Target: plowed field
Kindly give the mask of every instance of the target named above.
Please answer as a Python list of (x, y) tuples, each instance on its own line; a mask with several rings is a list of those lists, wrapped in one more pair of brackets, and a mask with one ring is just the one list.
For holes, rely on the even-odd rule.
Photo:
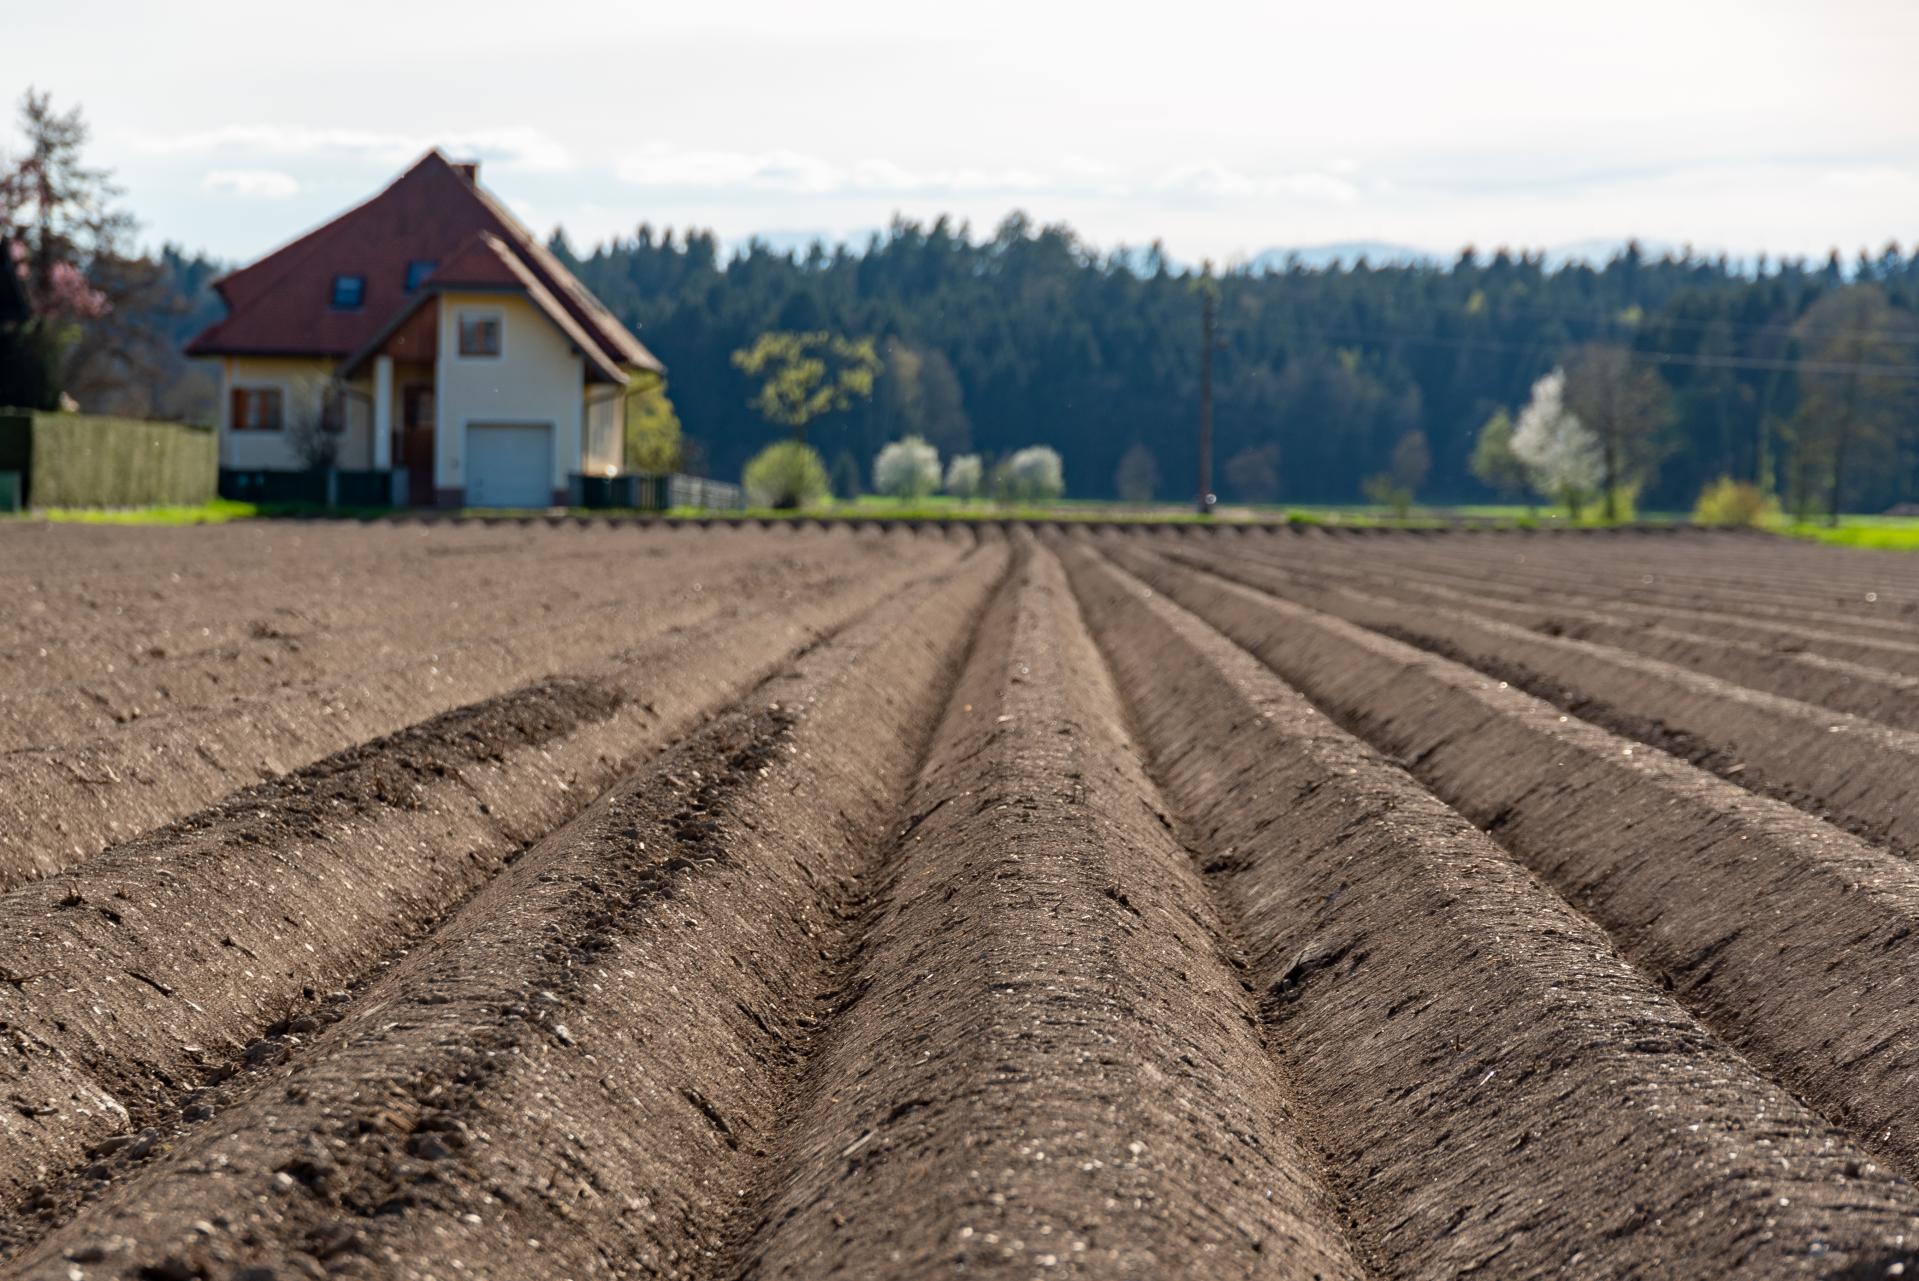
[(1919, 1277), (1919, 561), (1738, 535), (714, 529), (310, 523), (175, 530), (0, 528), (0, 1279), (1052, 1277), (1230, 1278)]

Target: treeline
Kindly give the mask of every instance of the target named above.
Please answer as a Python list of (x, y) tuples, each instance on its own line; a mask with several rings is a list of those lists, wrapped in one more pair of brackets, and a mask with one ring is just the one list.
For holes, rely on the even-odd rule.
[[(1238, 270), (1212, 282), (1169, 262), (1160, 248), (1099, 254), (1070, 231), (1013, 214), (983, 240), (951, 221), (898, 222), (864, 246), (781, 253), (758, 244), (726, 256), (713, 233), (639, 230), (580, 259), (557, 234), (553, 248), (668, 364), (670, 406), (650, 390), (641, 418), (660, 425), (663, 460), (676, 406), (689, 464), (730, 480), (767, 443), (802, 429), (841, 491), (865, 482), (884, 443), (917, 434), (947, 457), (979, 453), (987, 470), (1027, 445), (1057, 449), (1070, 495), (1183, 498), (1194, 495), (1202, 294), (1217, 291), (1214, 486), (1228, 501), (1483, 501), (1498, 492), (1480, 478), (1525, 468), (1471, 464), (1489, 422), (1525, 442), (1515, 422), (1545, 376), (1564, 366), (1567, 421), (1539, 441), (1577, 441), (1590, 430), (1608, 501), (1624, 492), (1643, 510), (1684, 510), (1717, 477), (1749, 480), (1793, 509), (1877, 510), (1919, 496), (1919, 252), (1744, 265), (1680, 254), (1651, 258), (1629, 245), (1603, 266), (1548, 266), (1541, 255), (1463, 252), (1449, 265)], [(0, 158), (0, 405), (209, 421), (215, 409), (214, 371), (183, 360), (182, 341), (219, 314), (213, 261), (169, 248), (148, 256), (128, 247), (136, 225), (107, 174), (85, 163), (86, 121), (31, 90), (20, 101), (21, 152)], [(771, 337), (775, 346), (825, 342), (876, 356), (878, 376), (818, 421), (783, 423), (756, 408), (755, 376), (734, 357)], [(1558, 467), (1559, 483), (1528, 472), (1525, 488), (1562, 490), (1585, 469)]]
[[(1418, 498), (1428, 502), (1487, 501), (1493, 494), (1468, 468), (1480, 427), (1498, 411), (1518, 412), (1537, 380), (1590, 344), (1621, 346), (1660, 376), (1670, 396), (1637, 500), (1643, 510), (1687, 510), (1704, 485), (1721, 475), (1819, 491), (1817, 430), (1797, 417), (1850, 352), (1867, 352), (1875, 389), (1918, 385), (1919, 254), (1739, 265), (1685, 255), (1651, 258), (1629, 245), (1603, 267), (1574, 264), (1550, 270), (1539, 254), (1463, 253), (1450, 265), (1239, 271), (1221, 277), (1215, 370), (1216, 486), (1228, 501), (1360, 502), (1368, 479), (1393, 471), (1394, 452), (1411, 432), (1423, 432), (1432, 459)], [(748, 405), (754, 388), (729, 357), (765, 331), (824, 331), (877, 338), (886, 364), (872, 401), (816, 423), (807, 433), (828, 464), (867, 466), (886, 441), (916, 432), (948, 455), (975, 449), (993, 457), (1039, 440), (1061, 451), (1069, 494), (1108, 497), (1147, 478), (1165, 499), (1192, 493), (1201, 339), (1196, 273), (1171, 265), (1159, 249), (1100, 255), (1062, 226), (1040, 226), (1015, 213), (983, 240), (945, 218), (929, 226), (900, 221), (864, 247), (782, 254), (757, 245), (727, 257), (711, 232), (639, 231), (580, 258), (556, 235), (554, 249), (668, 363), (671, 394), (690, 441), (714, 475), (735, 476), (749, 456), (782, 433)], [(1852, 444), (1844, 482), (1846, 506), (1870, 511), (1919, 496), (1919, 433), (1904, 409), (1902, 429), (1868, 431)], [(1805, 319), (1820, 300), (1861, 287), (1881, 298), (1891, 327), (1860, 342)]]

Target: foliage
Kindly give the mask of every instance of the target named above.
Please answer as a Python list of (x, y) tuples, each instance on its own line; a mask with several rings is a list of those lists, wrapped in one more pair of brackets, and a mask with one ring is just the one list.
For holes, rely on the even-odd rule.
[(1031, 446), (1017, 451), (995, 467), (991, 486), (994, 499), (1002, 503), (1045, 503), (1059, 499), (1064, 493), (1063, 466), (1059, 452), (1047, 446)]
[(1157, 462), (1151, 450), (1142, 443), (1136, 442), (1122, 456), (1115, 475), (1115, 490), (1123, 501), (1134, 503), (1147, 503), (1153, 500), (1159, 488), (1160, 475)]
[[(1802, 386), (1795, 323), (1814, 302), (1858, 277), (1881, 289), (1902, 317), (1919, 308), (1919, 254), (1901, 248), (1848, 264), (1793, 259), (1750, 265), (1676, 252), (1662, 257), (1628, 246), (1603, 263), (1553, 266), (1541, 254), (1477, 251), (1440, 265), (1312, 267), (1279, 263), (1219, 275), (1218, 346), (1215, 363), (1215, 458), (1276, 445), (1288, 501), (1349, 502), (1363, 476), (1388, 470), (1393, 444), (1410, 429), (1426, 432), (1434, 461), (1422, 502), (1481, 502), (1493, 496), (1468, 468), (1479, 429), (1501, 405), (1516, 416), (1533, 382), (1589, 342), (1628, 346), (1670, 388), (1672, 449), (1646, 481), (1647, 505), (1682, 511), (1714, 476), (1755, 478), (1781, 454), (1775, 425), (1791, 420)], [(1137, 440), (1155, 453), (1166, 492), (1194, 490), (1192, 423), (1200, 344), (1192, 272), (1155, 251), (1097, 252), (1066, 229), (1014, 214), (997, 227), (970, 231), (957, 220), (897, 221), (866, 243), (793, 254), (753, 245), (727, 255), (714, 235), (647, 228), (582, 255), (581, 278), (671, 365), (679, 411), (725, 474), (777, 433), (744, 403), (752, 393), (727, 356), (768, 327), (873, 335), (944, 355), (959, 383), (975, 449), (994, 458), (1041, 439), (1073, 459), (1076, 493), (1110, 494), (1120, 456)], [(1875, 509), (1919, 493), (1919, 418), (1895, 445), (1860, 456), (1848, 479), (1847, 505)], [(841, 447), (866, 460), (901, 432), (879, 395), (808, 428), (829, 459)]]
[(1776, 523), (1781, 514), (1777, 498), (1763, 492), (1755, 485), (1723, 476), (1703, 490), (1693, 510), (1692, 519), (1699, 524), (1724, 526), (1755, 527)]
[(82, 157), (90, 131), (77, 107), (62, 114), (54, 109), (49, 95), (29, 89), (20, 102), (20, 127), (26, 149), (0, 162), (0, 275), (7, 275), (10, 298), (0, 298), (0, 388), (10, 402), (51, 409), (69, 392), (95, 407), (142, 414), (179, 407), (163, 403), (164, 393), (179, 377), (180, 362), (165, 333), (164, 311), (178, 305), (162, 263), (124, 253), (123, 246), (136, 224), (116, 203), (120, 193), (106, 171), (89, 167)]
[(946, 471), (943, 487), (946, 494), (964, 501), (969, 501), (979, 496), (984, 482), (983, 460), (976, 454), (967, 454), (952, 457)]
[(889, 436), (919, 436), (947, 455), (965, 451), (971, 445), (972, 429), (965, 410), (963, 392), (950, 362), (942, 352), (917, 348), (895, 337), (884, 343), (884, 367), (878, 383), (876, 408)]
[(781, 510), (802, 509), (826, 501), (832, 493), (828, 477), (817, 451), (799, 441), (788, 440), (772, 443), (750, 460), (743, 471), (742, 482), (753, 505)]
[(1565, 374), (1556, 370), (1535, 382), (1531, 397), (1518, 418), (1510, 444), (1514, 455), (1524, 465), (1538, 494), (1564, 505), (1571, 519), (1577, 520), (1602, 481), (1603, 469), (1598, 440), (1564, 404)]
[(1268, 444), (1241, 450), (1228, 460), (1224, 469), (1229, 495), (1236, 500), (1245, 503), (1263, 504), (1277, 501), (1280, 491), (1279, 450), (1276, 445)]
[(938, 451), (919, 436), (911, 436), (883, 447), (875, 461), (873, 471), (874, 488), (876, 492), (900, 500), (920, 499), (931, 495), (940, 487), (941, 473)]
[(850, 451), (843, 449), (836, 456), (830, 472), (831, 489), (834, 497), (842, 501), (856, 500), (862, 493), (861, 473), (858, 461)]
[(1404, 519), (1431, 469), (1431, 454), (1424, 433), (1413, 431), (1403, 435), (1393, 450), (1390, 471), (1366, 478), (1361, 489), (1372, 502), (1391, 507), (1396, 518)]
[(1502, 497), (1530, 494), (1534, 487), (1528, 467), (1513, 451), (1512, 444), (1514, 425), (1506, 410), (1500, 409), (1487, 419), (1480, 429), (1468, 466), (1475, 477)]
[(769, 331), (761, 334), (751, 345), (732, 352), (732, 363), (749, 377), (760, 381), (751, 403), (769, 422), (791, 429), (797, 440), (804, 440), (807, 426), (822, 415), (845, 410), (871, 397), (880, 362), (870, 338), (852, 339), (826, 332)]
[(625, 396), (623, 445), (626, 470), (655, 475), (671, 474), (680, 471), (683, 458), (682, 425), (668, 392), (666, 379), (656, 376), (640, 376), (629, 388)]
[(1601, 491), (1606, 521), (1628, 518), (1629, 498), (1622, 508), (1622, 495), (1638, 493), (1663, 449), (1658, 437), (1669, 412), (1669, 392), (1655, 371), (1636, 362), (1626, 347), (1593, 343), (1580, 349), (1566, 370), (1563, 394), (1566, 407), (1598, 440), (1601, 460)]
[(1789, 473), (1796, 511), (1802, 515), (1813, 506), (1813, 490), (1822, 489), (1827, 520), (1836, 526), (1848, 486), (1862, 456), (1884, 459), (1914, 417), (1915, 398), (1910, 356), (1919, 340), (1911, 316), (1894, 313), (1882, 288), (1861, 283), (1827, 295), (1807, 310), (1794, 329), (1810, 364), (1800, 379), (1800, 400), (1787, 437), (1796, 445)]

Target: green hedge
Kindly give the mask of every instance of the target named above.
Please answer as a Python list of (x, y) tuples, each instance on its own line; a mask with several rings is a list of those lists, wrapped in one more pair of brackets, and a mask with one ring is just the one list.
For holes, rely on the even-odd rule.
[(215, 498), (218, 469), (218, 445), (213, 429), (184, 424), (65, 413), (0, 411), (0, 471), (19, 471), (25, 476), (26, 504), (32, 507), (123, 507), (200, 504)]

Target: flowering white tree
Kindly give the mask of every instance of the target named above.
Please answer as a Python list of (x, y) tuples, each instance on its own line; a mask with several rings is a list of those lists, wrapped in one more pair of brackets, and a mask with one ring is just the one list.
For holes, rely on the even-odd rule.
[(1566, 407), (1564, 399), (1565, 374), (1557, 368), (1534, 384), (1529, 402), (1520, 413), (1511, 438), (1510, 452), (1524, 465), (1536, 490), (1544, 497), (1564, 504), (1571, 518), (1577, 521), (1584, 506), (1594, 498), (1603, 479), (1603, 464), (1598, 437)]
[(977, 454), (953, 456), (948, 465), (943, 486), (946, 493), (962, 500), (970, 500), (978, 496), (982, 486), (984, 474), (982, 458)]
[(996, 496), (1007, 502), (1047, 502), (1059, 498), (1064, 491), (1062, 458), (1057, 451), (1047, 446), (1033, 446), (1015, 452), (996, 469)]
[(882, 447), (874, 463), (873, 478), (876, 492), (902, 500), (922, 498), (932, 494), (939, 488), (941, 477), (940, 460), (936, 449), (919, 436), (909, 436)]

